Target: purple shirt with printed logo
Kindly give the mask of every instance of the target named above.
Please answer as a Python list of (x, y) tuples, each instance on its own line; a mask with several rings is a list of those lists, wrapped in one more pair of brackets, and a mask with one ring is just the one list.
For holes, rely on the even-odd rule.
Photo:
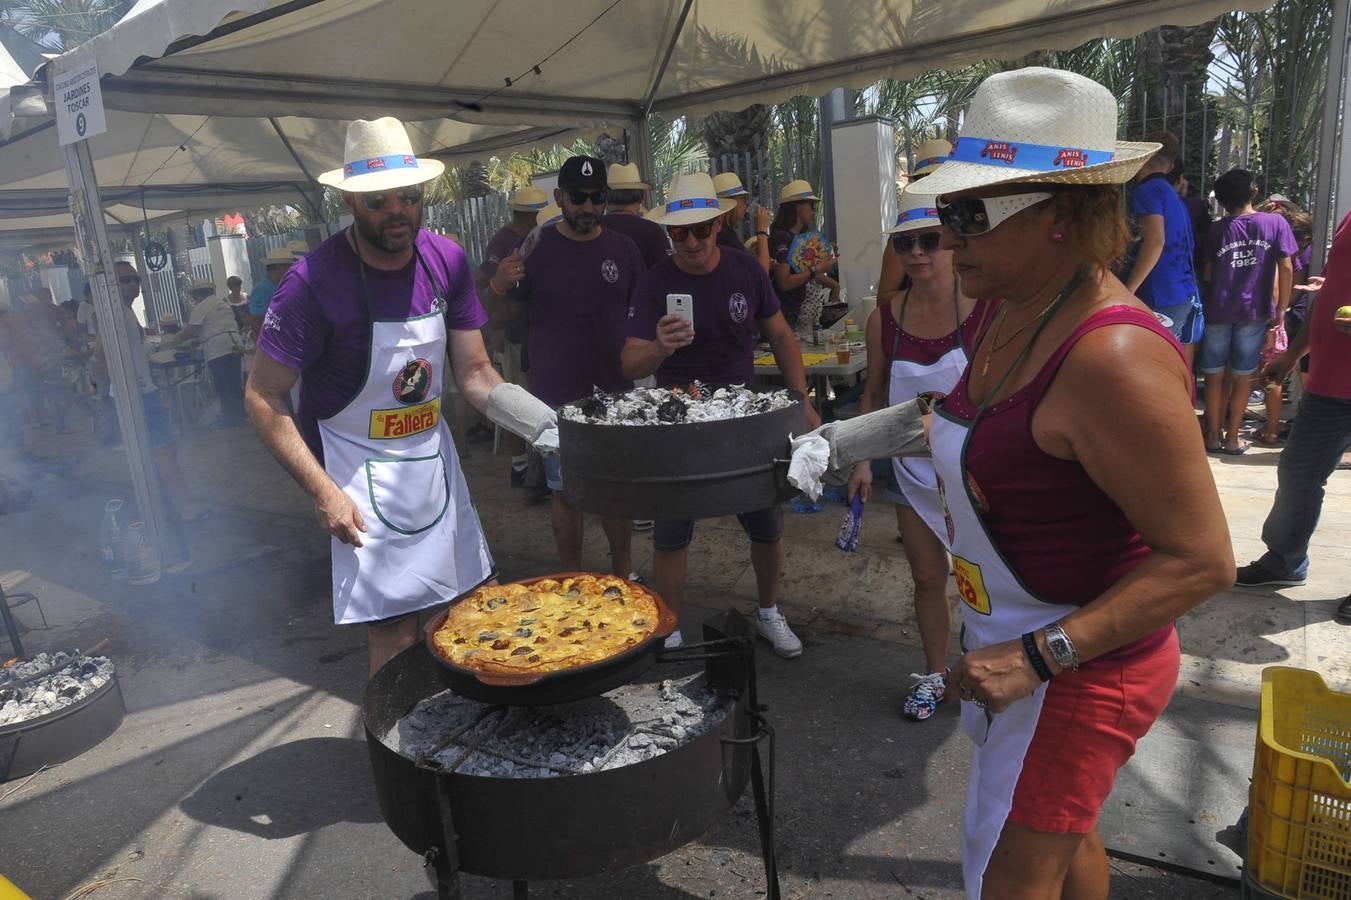
[(623, 234), (633, 240), (638, 247), (646, 266), (650, 268), (666, 260), (672, 252), (670, 239), (664, 227), (639, 215), (627, 212), (609, 212), (602, 219), (603, 228)]
[[(370, 330), (363, 301), (360, 268), (344, 229), (294, 264), (278, 284), (265, 316), (257, 347), (277, 363), (302, 371), (297, 422), (307, 444), (320, 460), (324, 459), (317, 421), (338, 413), (359, 392), (367, 371)], [(377, 319), (406, 319), (432, 312), (435, 298), (443, 299), (449, 330), (479, 330), (488, 320), (475, 291), (470, 265), (460, 245), (422, 229), (417, 235), (416, 246), (436, 282), (415, 258), (399, 271), (387, 272), (365, 265), (372, 316)]]
[(759, 260), (749, 254), (723, 251), (716, 269), (708, 274), (690, 274), (680, 269), (672, 259), (648, 271), (639, 282), (630, 312), (628, 336), (655, 341), (657, 322), (667, 314), (667, 293), (690, 294), (693, 298), (694, 342), (670, 356), (655, 373), (659, 386), (681, 386), (697, 379), (709, 384), (752, 384), (754, 380), (754, 344), (760, 321), (780, 312), (780, 302)]
[(553, 408), (589, 395), (595, 386), (612, 392), (632, 388), (632, 380), (624, 378), (620, 362), (630, 298), (640, 275), (646, 270), (637, 245), (626, 236), (602, 226), (601, 235), (586, 241), (572, 240), (554, 227), (541, 229), (537, 243), (525, 261), (525, 274), (511, 298), (521, 303), (528, 322), (529, 391)]
[(1296, 255), (1298, 247), (1289, 223), (1279, 214), (1255, 212), (1249, 214), (1225, 217), (1211, 224), (1206, 241), (1205, 256), (1211, 266), (1208, 298), (1203, 306), (1207, 324), (1227, 324), (1270, 320), (1274, 312), (1274, 280), (1279, 258)]

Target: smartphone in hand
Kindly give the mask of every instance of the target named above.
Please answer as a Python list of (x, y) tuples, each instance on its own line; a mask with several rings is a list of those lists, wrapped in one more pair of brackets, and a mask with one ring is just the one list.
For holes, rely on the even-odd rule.
[(691, 294), (668, 293), (666, 297), (667, 307), (667, 314), (677, 316), (684, 320), (693, 328), (694, 324), (693, 311), (693, 299)]

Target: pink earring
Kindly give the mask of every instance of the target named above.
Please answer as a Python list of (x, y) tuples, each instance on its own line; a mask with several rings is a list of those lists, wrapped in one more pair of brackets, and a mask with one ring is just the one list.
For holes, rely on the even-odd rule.
[(1064, 241), (1066, 237), (1065, 233), (1058, 229), (1051, 232), (1050, 237), (1051, 241), (1059, 243)]

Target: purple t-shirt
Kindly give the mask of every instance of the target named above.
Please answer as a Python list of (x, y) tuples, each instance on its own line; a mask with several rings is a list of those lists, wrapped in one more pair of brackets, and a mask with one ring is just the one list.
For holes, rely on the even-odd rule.
[[(338, 413), (360, 390), (367, 369), (370, 331), (362, 295), (362, 283), (358, 261), (343, 229), (293, 265), (277, 286), (257, 340), (259, 349), (280, 364), (302, 371), (297, 422), (307, 444), (320, 460), (324, 459), (317, 421)], [(475, 291), (469, 263), (460, 245), (422, 229), (414, 244), (436, 280), (431, 284), (426, 270), (415, 258), (399, 271), (387, 272), (365, 265), (372, 317), (378, 319), (405, 319), (430, 313), (437, 298), (444, 300), (448, 330), (479, 330), (488, 320)]]
[(633, 381), (624, 378), (620, 362), (625, 335), (627, 310), (635, 285), (646, 267), (634, 241), (604, 226), (599, 237), (585, 241), (572, 240), (553, 227), (540, 230), (538, 242), (525, 262), (525, 273), (512, 298), (522, 303), (528, 320), (529, 391), (554, 408), (590, 394), (594, 386), (612, 392), (630, 388)]
[(1224, 217), (1210, 225), (1206, 243), (1206, 256), (1212, 267), (1209, 295), (1204, 308), (1206, 323), (1225, 324), (1271, 320), (1274, 311), (1273, 288), (1278, 259), (1295, 255), (1298, 247), (1288, 222), (1279, 214), (1255, 212), (1249, 214)]
[(754, 345), (759, 322), (780, 312), (780, 303), (766, 273), (755, 258), (746, 253), (721, 252), (718, 265), (710, 274), (687, 274), (672, 259), (646, 272), (637, 286), (629, 315), (628, 336), (655, 341), (657, 322), (667, 314), (667, 293), (692, 295), (695, 338), (689, 346), (676, 351), (656, 372), (658, 386), (681, 386), (697, 379), (709, 384), (750, 384), (754, 382)]
[(666, 260), (671, 253), (671, 244), (665, 228), (641, 216), (626, 212), (609, 212), (602, 219), (603, 228), (625, 235), (636, 243), (646, 267), (650, 268)]
[[(806, 296), (806, 282), (796, 288), (789, 290), (777, 291), (776, 295), (780, 303), (785, 317), (789, 324), (796, 327), (797, 319)], [(788, 264), (791, 246), (796, 234), (786, 229), (771, 231), (769, 242), (771, 261), (776, 264)]]
[(488, 277), (492, 277), (496, 272), (499, 263), (516, 249), (521, 246), (528, 232), (519, 235), (508, 226), (504, 226), (491, 238), (484, 251), (484, 257), (479, 267)]
[(718, 247), (734, 249), (744, 252), (749, 252), (745, 246), (738, 238), (735, 232), (729, 227), (724, 226), (719, 228), (716, 238)]

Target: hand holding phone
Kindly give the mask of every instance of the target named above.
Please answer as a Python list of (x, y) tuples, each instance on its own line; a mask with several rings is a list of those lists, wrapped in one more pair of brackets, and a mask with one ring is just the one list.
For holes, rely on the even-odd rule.
[(687, 294), (667, 294), (667, 314), (658, 322), (656, 339), (664, 354), (669, 357), (678, 350), (691, 344), (694, 338), (693, 317), (693, 297)]

